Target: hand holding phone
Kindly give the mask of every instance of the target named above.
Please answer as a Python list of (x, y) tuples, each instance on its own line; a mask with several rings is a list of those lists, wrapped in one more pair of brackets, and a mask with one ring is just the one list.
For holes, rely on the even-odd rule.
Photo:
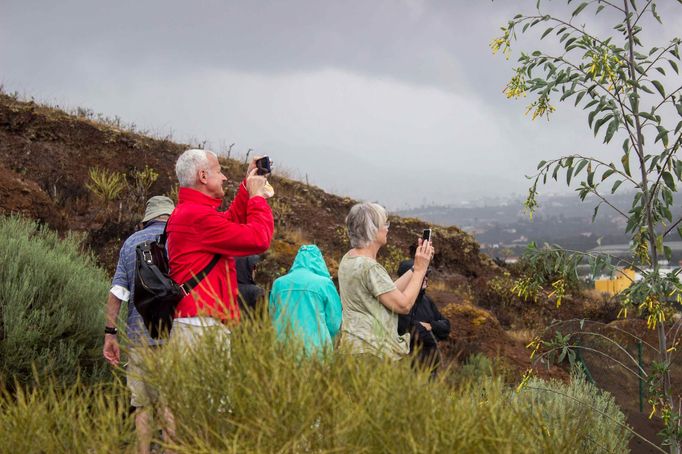
[(429, 228), (423, 230), (422, 240), (423, 242), (427, 241), (431, 241), (431, 236), (432, 230)]

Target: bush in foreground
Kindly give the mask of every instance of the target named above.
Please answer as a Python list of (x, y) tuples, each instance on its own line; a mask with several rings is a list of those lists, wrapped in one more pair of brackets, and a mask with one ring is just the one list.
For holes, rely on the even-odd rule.
[[(146, 356), (150, 379), (174, 414), (176, 434), (171, 450), (184, 453), (288, 452), (397, 452), (526, 452), (531, 453), (626, 452), (630, 433), (621, 423), (625, 420), (611, 398), (579, 379), (570, 384), (532, 380), (518, 393), (500, 380), (484, 375), (459, 379), (454, 387), (444, 376), (457, 371), (445, 371), (442, 377), (431, 381), (426, 371), (415, 371), (405, 362), (399, 364), (338, 354), (314, 358), (305, 357), (296, 344), (278, 344), (268, 321), (246, 322), (233, 330), (231, 355), (210, 335), (193, 351), (179, 351), (172, 343)], [(132, 426), (125, 419), (124, 385), (117, 381), (91, 388), (79, 384), (59, 390), (52, 385), (2, 396), (0, 400), (0, 452), (127, 452), (134, 449)]]
[(338, 353), (317, 358), (307, 358), (296, 345), (278, 343), (268, 320), (244, 323), (233, 332), (231, 355), (222, 354), (218, 339), (208, 337), (195, 351), (180, 351), (171, 344), (147, 359), (152, 380), (166, 399), (176, 419), (176, 451), (197, 453), (236, 452), (528, 452), (626, 452), (630, 436), (622, 414), (609, 395), (578, 379), (569, 384), (532, 380), (518, 393), (498, 379), (480, 376), (453, 381), (446, 376), (457, 371), (445, 371), (437, 380), (430, 380), (427, 371), (414, 371), (406, 361), (396, 363), (380, 361), (370, 357), (355, 357)]
[(0, 380), (11, 386), (15, 379), (21, 383), (48, 376), (65, 383), (74, 382), (79, 374), (86, 380), (100, 378), (105, 375), (104, 363), (101, 359), (101, 346), (104, 304), (108, 283), (107, 275), (94, 264), (93, 258), (83, 252), (78, 238), (74, 236), (60, 237), (55, 233), (30, 221), (15, 217), (0, 217)]
[(0, 453), (114, 453), (131, 451), (134, 446), (134, 435), (132, 421), (127, 417), (128, 405), (122, 385), (115, 385), (110, 382), (94, 385), (85, 385), (77, 383), (65, 387), (62, 383), (48, 381), (44, 386), (27, 389), (20, 387), (11, 395), (7, 390), (0, 394)]

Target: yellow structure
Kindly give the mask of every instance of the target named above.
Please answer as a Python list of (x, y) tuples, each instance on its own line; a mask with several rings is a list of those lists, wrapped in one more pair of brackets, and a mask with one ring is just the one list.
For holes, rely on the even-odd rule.
[(603, 279), (595, 280), (595, 290), (600, 293), (605, 293), (611, 295), (616, 295), (629, 287), (635, 281), (635, 271), (631, 269), (623, 269), (617, 271), (614, 278), (610, 279)]

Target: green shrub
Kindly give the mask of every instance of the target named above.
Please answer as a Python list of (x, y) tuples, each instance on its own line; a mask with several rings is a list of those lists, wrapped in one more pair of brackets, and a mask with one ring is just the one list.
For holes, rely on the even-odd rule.
[[(530, 427), (539, 428), (556, 442), (557, 452), (626, 452), (632, 433), (626, 426), (626, 419), (609, 393), (603, 392), (585, 380), (584, 375), (575, 373), (569, 385), (557, 380), (546, 381), (533, 377), (516, 397), (515, 405), (518, 409), (520, 417), (527, 422)], [(563, 445), (566, 449), (557, 449)], [(581, 421), (578, 424), (571, 421)]]
[(79, 374), (85, 380), (102, 378), (107, 372), (101, 357), (102, 328), (104, 323), (103, 310), (109, 282), (104, 271), (95, 266), (93, 258), (82, 251), (79, 238), (72, 236), (61, 238), (55, 233), (32, 222), (16, 217), (0, 217), (0, 379), (10, 386), (15, 381), (26, 382), (32, 379), (48, 376), (65, 383), (74, 382)]

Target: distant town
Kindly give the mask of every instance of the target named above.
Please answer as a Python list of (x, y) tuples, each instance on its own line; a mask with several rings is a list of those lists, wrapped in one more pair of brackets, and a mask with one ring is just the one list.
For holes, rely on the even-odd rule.
[[(416, 217), (441, 225), (455, 225), (473, 235), (481, 246), (481, 250), (492, 257), (513, 262), (522, 255), (529, 242), (556, 244), (568, 249), (583, 251), (596, 250), (621, 257), (630, 256), (629, 237), (625, 233), (626, 219), (610, 207), (602, 205), (592, 223), (595, 206), (599, 203), (597, 199), (587, 199), (583, 203), (575, 194), (544, 196), (531, 221), (528, 212), (524, 210), (522, 198), (515, 197), (507, 199), (485, 199), (475, 202), (460, 203), (449, 205), (434, 205), (399, 211), (400, 216)], [(671, 264), (677, 265), (682, 259), (682, 241), (674, 229), (668, 236), (665, 243), (672, 248)], [(619, 209), (627, 214), (635, 193), (624, 193), (612, 197), (612, 203)], [(673, 210), (674, 220), (682, 216), (682, 206)]]

